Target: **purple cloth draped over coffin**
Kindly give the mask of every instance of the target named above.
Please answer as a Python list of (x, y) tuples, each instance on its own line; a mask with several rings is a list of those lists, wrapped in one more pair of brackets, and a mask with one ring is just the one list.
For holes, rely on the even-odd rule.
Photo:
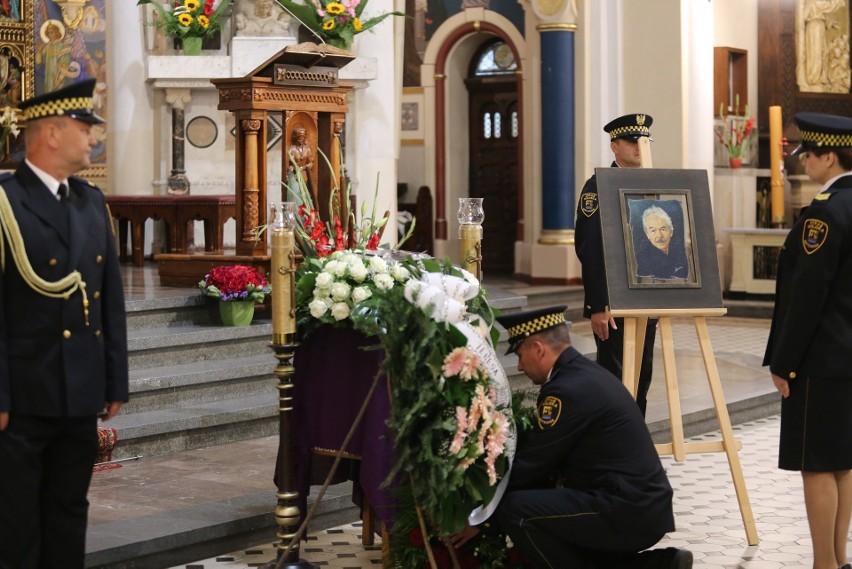
[[(306, 504), (311, 484), (322, 484), (333, 462), (333, 457), (324, 456), (340, 448), (363, 403), (384, 358), (384, 351), (375, 348), (377, 341), (351, 329), (325, 326), (314, 332), (298, 346), (295, 354), (294, 399), (293, 421), (295, 454), (295, 477), (302, 520), (307, 513)], [(385, 420), (390, 416), (390, 402), (387, 378), (382, 376), (359, 426), (344, 452), (362, 457), (360, 461), (342, 461), (333, 483), (354, 480), (353, 501), (361, 507), (360, 492), (366, 497), (378, 518), (389, 524), (393, 518), (393, 500), (388, 490), (380, 488), (389, 473), (393, 463), (393, 444), (386, 432)]]

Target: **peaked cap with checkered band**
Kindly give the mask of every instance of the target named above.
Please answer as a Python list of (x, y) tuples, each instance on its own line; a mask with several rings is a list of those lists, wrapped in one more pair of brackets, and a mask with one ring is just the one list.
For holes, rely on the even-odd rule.
[(795, 115), (794, 119), (801, 132), (802, 137), (801, 144), (790, 155), (796, 155), (822, 148), (845, 148), (852, 147), (852, 118), (835, 115), (809, 112), (802, 112)]
[(24, 114), (25, 120), (30, 121), (55, 116), (65, 116), (92, 124), (100, 124), (105, 121), (93, 112), (93, 95), (96, 79), (88, 79), (67, 86), (57, 90), (30, 98), (20, 103), (19, 108)]
[(514, 313), (498, 316), (497, 320), (507, 331), (509, 335), (509, 348), (506, 353), (514, 353), (517, 348), (523, 340), (532, 335), (552, 329), (565, 323), (564, 313), (567, 307), (563, 305), (530, 311)]
[(650, 127), (653, 122), (653, 118), (650, 115), (638, 113), (634, 113), (621, 116), (611, 121), (602, 129), (609, 134), (612, 140), (621, 139), (619, 138), (636, 141), (641, 137), (650, 137)]

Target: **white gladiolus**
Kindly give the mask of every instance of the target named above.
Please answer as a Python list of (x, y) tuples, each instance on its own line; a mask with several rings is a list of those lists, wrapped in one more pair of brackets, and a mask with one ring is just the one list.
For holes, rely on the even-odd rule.
[(352, 299), (355, 303), (359, 303), (371, 297), (372, 293), (369, 288), (365, 287), (355, 287), (352, 292)]
[(350, 311), (348, 304), (341, 302), (337, 302), (332, 305), (331, 310), (331, 315), (338, 321), (343, 320), (349, 317)]
[(330, 290), (331, 296), (333, 300), (339, 302), (348, 300), (351, 289), (349, 285), (343, 282), (335, 282), (331, 285)]
[(373, 279), (375, 283), (377, 288), (381, 290), (388, 290), (392, 288), (394, 283), (393, 279), (390, 275), (385, 273), (375, 275)]

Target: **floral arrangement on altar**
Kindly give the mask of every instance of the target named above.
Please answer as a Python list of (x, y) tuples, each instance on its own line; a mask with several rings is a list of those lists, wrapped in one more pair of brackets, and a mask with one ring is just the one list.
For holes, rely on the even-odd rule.
[(513, 567), (505, 535), (480, 535), (459, 552), (446, 545), (444, 538), (464, 528), (467, 522), (480, 523), (490, 516), (505, 488), (518, 433), (532, 426), (532, 407), (522, 405), (529, 395), (522, 392), (513, 397), (506, 375), (494, 350), (498, 338), (493, 326), (494, 313), (486, 302), (486, 294), (474, 276), (444, 260), (410, 258), (402, 262), (412, 276), (404, 285), (387, 291), (380, 305), (380, 316), (366, 320), (377, 325), (379, 341), (386, 355), (383, 371), (388, 375), (393, 396), (388, 427), (395, 442), (394, 465), (386, 483), (397, 482), (395, 493), (399, 505), (390, 538), (390, 565), (397, 567)]
[(719, 116), (722, 122), (721, 128), (717, 128), (716, 133), (717, 137), (727, 152), (729, 158), (742, 160), (750, 146), (755, 124), (755, 118), (748, 116), (748, 104), (744, 107), (742, 116), (739, 112), (739, 94), (735, 99), (734, 115), (729, 115), (724, 112), (724, 103), (721, 103)]
[(233, 301), (245, 301), (249, 300), (259, 303), (264, 301), (266, 295), (270, 293), (270, 287), (264, 275), (254, 267), (239, 265), (232, 266), (219, 266), (212, 269), (198, 284), (203, 295), (212, 297), (224, 302)]
[(321, 258), (307, 257), (297, 270), (296, 302), (297, 308), (297, 326), (301, 334), (308, 334), (323, 324), (346, 325), (352, 313), (374, 310), (383, 293), (411, 278), (409, 271), (400, 264), (389, 265), (382, 256), (348, 250), (334, 252), (329, 256)]
[(279, 4), (296, 17), (301, 24), (308, 28), (324, 42), (342, 49), (348, 49), (354, 40), (354, 36), (370, 29), (391, 15), (404, 16), (402, 12), (387, 12), (375, 17), (364, 20), (360, 18), (369, 0), (304, 0), (304, 3), (298, 3), (293, 0), (278, 0)]
[(518, 433), (532, 428), (535, 406), (525, 404), (531, 397), (527, 391), (514, 395), (494, 348), (500, 335), (494, 327), (495, 315), (477, 278), (448, 260), (390, 250), (379, 243), (389, 215), (376, 221), (375, 195), (371, 214), (362, 204), (360, 224), (350, 212), (337, 215), (336, 203), (349, 204), (349, 189), (341, 193), (333, 187), (328, 206), (332, 221), (324, 221), (313, 204), (313, 195), (296, 167), (288, 185), (288, 194), (299, 203), (294, 237), (305, 258), (296, 271), (295, 300), (298, 333), (302, 339), (324, 326), (348, 327), (368, 337), (375, 337), (385, 356), (380, 373), (388, 378), (391, 401), (387, 436), (394, 438), (393, 465), (384, 484), (394, 492), (397, 506), (390, 539), (389, 566), (410, 568), (431, 567), (466, 567), (523, 567), (522, 563), (507, 545), (505, 534), (479, 535), (458, 552), (442, 540), (464, 527), (467, 522), (480, 523), (489, 517), (506, 488)]
[(223, 12), (230, 4), (232, 0), (208, 0), (176, 0), (169, 11), (155, 0), (138, 0), (137, 5), (151, 4), (157, 12), (160, 18), (157, 24), (167, 36), (177, 38), (202, 38), (221, 29), (220, 18)]

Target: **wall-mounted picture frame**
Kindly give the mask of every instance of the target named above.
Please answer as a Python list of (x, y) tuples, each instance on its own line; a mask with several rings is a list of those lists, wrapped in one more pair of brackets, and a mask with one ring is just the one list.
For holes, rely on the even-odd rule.
[(610, 310), (701, 309), (723, 307), (707, 171), (627, 168), (596, 168), (602, 230), (602, 235)]
[(400, 117), (400, 136), (403, 145), (415, 145), (424, 143), (424, 102), (425, 104), (423, 88), (418, 87), (403, 88), (403, 93), (401, 98)]

